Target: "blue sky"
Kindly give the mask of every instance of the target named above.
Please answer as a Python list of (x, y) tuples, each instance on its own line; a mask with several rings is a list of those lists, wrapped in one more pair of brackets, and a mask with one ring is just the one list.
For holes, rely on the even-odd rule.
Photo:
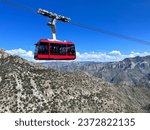
[[(66, 16), (71, 17), (72, 21), (87, 25), (122, 34), (139, 38), (145, 40), (150, 41), (150, 5), (150, 0), (68, 0), (17, 0), (8, 0), (19, 4), (27, 7), (31, 7), (36, 12), (40, 8), (44, 9)], [(20, 48), (26, 52), (23, 53), (34, 52), (34, 45), (39, 39), (44, 38), (51, 38), (51, 34), (50, 29), (46, 25), (49, 20), (47, 18), (26, 10), (27, 9), (21, 8), (16, 8), (7, 4), (1, 2), (0, 5), (1, 18), (0, 21), (0, 48), (7, 50), (16, 50)], [(75, 26), (71, 24), (58, 22), (57, 25), (57, 39), (71, 41), (75, 43), (78, 55), (81, 59), (86, 56), (87, 56), (86, 60), (93, 55), (93, 60), (97, 55), (101, 56), (103, 55), (114, 56), (124, 56), (139, 55), (149, 55), (150, 50), (150, 46), (114, 37), (101, 33), (96, 32)], [(102, 61), (106, 61), (103, 58)], [(111, 58), (107, 60), (111, 60)]]

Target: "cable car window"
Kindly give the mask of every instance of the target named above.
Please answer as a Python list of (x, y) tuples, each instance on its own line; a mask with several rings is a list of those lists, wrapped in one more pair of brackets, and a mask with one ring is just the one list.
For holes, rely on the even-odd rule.
[(45, 54), (45, 55), (49, 54), (49, 53), (48, 49), (49, 51), (48, 47), (48, 43), (40, 43), (38, 46), (38, 54)]
[(50, 54), (54, 54), (54, 55), (58, 54), (58, 44), (50, 43)]
[(38, 52), (38, 45), (36, 45), (35, 52), (36, 55)]
[(75, 46), (73, 45), (68, 45), (68, 55), (75, 55)]
[(60, 46), (59, 51), (60, 55), (66, 55), (66, 45), (60, 44)]
[(51, 43), (50, 46), (50, 54), (57, 55), (66, 55), (66, 45), (62, 44), (57, 44)]

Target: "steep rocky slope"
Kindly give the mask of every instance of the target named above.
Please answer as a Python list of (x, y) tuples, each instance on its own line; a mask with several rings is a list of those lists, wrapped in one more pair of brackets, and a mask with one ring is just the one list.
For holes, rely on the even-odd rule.
[(124, 60), (119, 62), (103, 63), (86, 62), (82, 62), (76, 63), (77, 62), (65, 63), (45, 63), (45, 66), (47, 66), (51, 68), (57, 69), (57, 70), (70, 72), (83, 71), (88, 73), (92, 75), (93, 76), (103, 79), (108, 82), (112, 83), (116, 85), (120, 84), (124, 84), (129, 85), (133, 87), (145, 87), (150, 88), (150, 56), (145, 56), (147, 57), (142, 57), (128, 58)]
[[(27, 61), (17, 56), (8, 55), (4, 51), (0, 51), (0, 112), (149, 112), (149, 106), (150, 102), (149, 101), (150, 93), (145, 89), (141, 94), (139, 90), (129, 88), (126, 86), (122, 86), (114, 87), (113, 85), (109, 84), (98, 78), (95, 78), (87, 74), (80, 72), (59, 72), (55, 70), (51, 69), (47, 69), (41, 66)], [(139, 100), (139, 96), (142, 98)], [(147, 92), (146, 94), (143, 92)]]

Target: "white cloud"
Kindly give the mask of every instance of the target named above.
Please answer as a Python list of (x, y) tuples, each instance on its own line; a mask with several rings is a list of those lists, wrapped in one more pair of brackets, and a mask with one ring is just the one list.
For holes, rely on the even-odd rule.
[(7, 50), (6, 52), (12, 55), (17, 55), (21, 57), (30, 61), (34, 61), (34, 56), (32, 51), (27, 51), (20, 48), (19, 49)]
[(119, 55), (121, 55), (121, 52), (116, 50), (114, 50), (110, 52), (110, 54)]
[[(128, 54), (124, 54), (117, 50), (113, 50), (113, 51), (107, 53), (97, 52), (88, 52), (82, 53), (78, 52), (76, 53), (77, 57), (76, 61), (88, 61), (103, 62), (119, 61), (120, 61), (126, 58), (129, 58), (137, 56), (145, 56), (150, 55), (150, 52), (135, 52), (133, 51)], [(34, 59), (34, 55), (32, 51), (27, 51), (20, 48), (19, 49), (9, 50), (5, 51), (8, 53), (13, 55), (17, 55), (21, 57), (30, 61), (31, 61), (37, 62), (37, 61), (35, 61)], [(39, 62), (43, 62), (42, 61), (38, 61)]]
[(138, 56), (145, 56), (150, 55), (150, 52), (141, 52), (143, 53), (135, 52), (131, 52), (128, 54), (122, 54), (120, 51), (114, 50), (108, 53), (95, 52), (87, 53), (81, 53), (77, 52), (77, 61), (91, 61), (104, 62), (119, 61), (120, 61), (126, 58), (130, 58)]

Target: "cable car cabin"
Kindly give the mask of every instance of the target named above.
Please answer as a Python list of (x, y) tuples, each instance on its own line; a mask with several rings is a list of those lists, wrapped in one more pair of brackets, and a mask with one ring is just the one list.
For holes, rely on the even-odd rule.
[(36, 47), (34, 55), (34, 59), (39, 60), (72, 60), (76, 59), (76, 53), (74, 43), (70, 42), (66, 42), (51, 40), (40, 40), (36, 45), (35, 43)]

